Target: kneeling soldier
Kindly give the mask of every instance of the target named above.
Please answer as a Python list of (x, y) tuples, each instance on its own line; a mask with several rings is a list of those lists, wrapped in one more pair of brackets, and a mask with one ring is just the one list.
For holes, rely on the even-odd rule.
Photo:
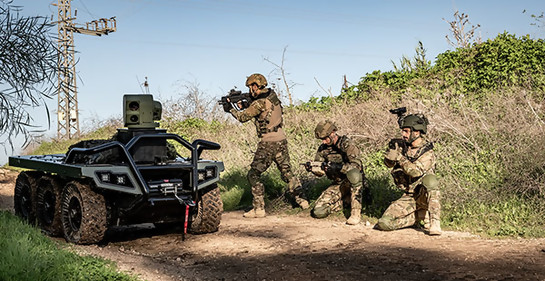
[(379, 220), (376, 227), (382, 230), (394, 230), (414, 225), (423, 221), (430, 235), (441, 235), (440, 218), (441, 207), (440, 202), (440, 192), (438, 188), (438, 180), (434, 173), (436, 161), (432, 143), (427, 140), (425, 136), (427, 131), (428, 119), (422, 114), (412, 114), (405, 116), (401, 116), (398, 121), (402, 134), (402, 139), (391, 139), (388, 150), (384, 153), (384, 164), (392, 169), (391, 173), (397, 186), (405, 191), (404, 195), (390, 205)]

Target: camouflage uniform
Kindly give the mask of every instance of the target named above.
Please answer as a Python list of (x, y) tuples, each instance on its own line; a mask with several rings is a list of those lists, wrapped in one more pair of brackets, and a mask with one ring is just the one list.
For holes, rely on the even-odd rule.
[(394, 230), (414, 225), (428, 219), (426, 215), (429, 211), (430, 219), (439, 219), (441, 207), (440, 204), (440, 192), (437, 187), (437, 180), (434, 174), (436, 160), (432, 144), (422, 135), (423, 141), (417, 146), (413, 147), (409, 147), (401, 152), (402, 158), (398, 161), (392, 161), (385, 158), (384, 162), (388, 167), (393, 168), (391, 173), (397, 186), (405, 191), (405, 194), (399, 199), (391, 203), (378, 222), (378, 228), (384, 230)]
[(337, 142), (332, 145), (323, 144), (319, 147), (314, 160), (320, 162), (324, 162), (331, 163), (326, 171), (326, 176), (335, 182), (323, 192), (317, 200), (313, 211), (314, 217), (321, 218), (328, 216), (332, 212), (341, 211), (344, 205), (350, 205), (352, 210), (357, 210), (358, 216), (361, 216), (362, 188), (364, 180), (360, 158), (361, 152), (349, 137), (345, 136), (339, 136)]
[(301, 196), (301, 185), (298, 178), (293, 174), (291, 170), (287, 139), (283, 129), (282, 110), (281, 103), (276, 93), (272, 89), (267, 88), (244, 110), (240, 112), (234, 109), (230, 109), (230, 113), (240, 122), (246, 122), (253, 119), (256, 127), (258, 137), (261, 139), (257, 146), (253, 161), (251, 164), (247, 177), (252, 189), (253, 201), (253, 206), (255, 210), (263, 210), (265, 205), (264, 200), (264, 185), (260, 181), (261, 174), (266, 171), (274, 160), (281, 174), (282, 180), (288, 184), (288, 191), (295, 199), (297, 203), (301, 205), (307, 202)]

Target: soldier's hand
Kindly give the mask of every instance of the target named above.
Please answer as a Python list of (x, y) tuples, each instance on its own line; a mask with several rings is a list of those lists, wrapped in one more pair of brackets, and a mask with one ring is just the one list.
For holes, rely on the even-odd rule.
[(395, 147), (393, 149), (391, 148), (387, 151), (386, 151), (384, 155), (385, 159), (390, 160), (388, 161), (396, 162), (400, 160), (402, 158), (401, 147), (399, 147), (397, 143), (394, 143)]
[(224, 111), (228, 113), (233, 107), (231, 103), (229, 102), (227, 102), (223, 104), (223, 107)]
[(319, 177), (323, 176), (325, 174), (324, 169), (323, 171), (321, 167), (311, 167), (310, 173), (311, 172), (315, 175)]
[(328, 162), (325, 166), (324, 168), (326, 172), (339, 173), (341, 170), (343, 165), (342, 163), (332, 162)]

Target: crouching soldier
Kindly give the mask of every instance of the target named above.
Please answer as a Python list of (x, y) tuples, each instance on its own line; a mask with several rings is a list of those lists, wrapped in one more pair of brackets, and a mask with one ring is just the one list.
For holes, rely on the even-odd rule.
[(306, 165), (307, 170), (318, 176), (326, 175), (334, 183), (325, 190), (317, 200), (315, 206), (312, 211), (313, 216), (317, 218), (326, 218), (330, 213), (342, 210), (343, 204), (350, 205), (351, 213), (346, 223), (351, 225), (355, 225), (359, 223), (361, 219), (362, 199), (362, 189), (365, 189), (365, 194), (369, 193), (367, 187), (363, 188), (365, 180), (360, 159), (361, 152), (349, 137), (337, 135), (337, 127), (331, 120), (319, 122), (315, 129), (315, 137), (322, 140), (322, 143), (317, 150), (314, 161), (322, 164), (317, 166)]

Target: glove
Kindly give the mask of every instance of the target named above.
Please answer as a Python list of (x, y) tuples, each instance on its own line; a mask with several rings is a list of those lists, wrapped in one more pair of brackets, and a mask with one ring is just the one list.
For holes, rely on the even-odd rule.
[(227, 103), (223, 103), (223, 108), (225, 112), (229, 113), (232, 108), (233, 110), (233, 107), (231, 103), (229, 102), (225, 102)]
[(323, 171), (321, 167), (311, 167), (310, 173), (311, 172), (315, 175), (319, 177), (323, 176), (325, 174), (324, 169)]
[(325, 166), (324, 168), (326, 172), (335, 173), (340, 173), (341, 170), (343, 166), (343, 163), (332, 162), (328, 162)]
[(388, 161), (396, 162), (400, 160), (403, 156), (402, 157), (401, 149), (398, 145), (397, 143), (393, 144), (395, 145), (393, 149), (390, 148), (384, 155), (385, 159), (390, 160)]

